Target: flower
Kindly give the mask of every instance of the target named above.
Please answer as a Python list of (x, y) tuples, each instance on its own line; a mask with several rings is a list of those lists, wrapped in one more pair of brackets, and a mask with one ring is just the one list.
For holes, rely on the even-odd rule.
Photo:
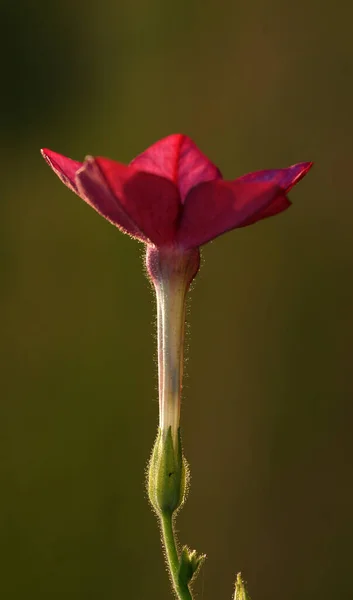
[[(176, 598), (191, 598), (189, 586), (205, 557), (184, 546), (179, 556), (176, 545), (172, 519), (185, 500), (188, 487), (189, 470), (183, 454), (180, 430), (180, 419), (186, 296), (191, 282), (199, 270), (200, 246), (232, 229), (246, 226), (281, 212), (291, 206), (286, 194), (311, 168), (312, 162), (301, 163), (284, 169), (260, 171), (246, 175), (232, 181), (224, 180), (218, 168), (200, 151), (192, 140), (185, 135), (175, 134), (160, 140), (126, 165), (101, 157), (87, 157), (82, 164), (45, 148), (42, 153), (48, 164), (66, 185), (99, 213), (124, 232), (146, 244), (146, 262), (147, 270), (156, 292), (157, 311), (159, 397), (159, 429), (148, 467), (148, 493), (150, 501), (160, 521), (162, 540)], [(249, 600), (243, 581), (238, 573), (233, 600)]]
[(42, 150), (43, 156), (53, 170), (66, 185), (99, 213), (123, 231), (149, 245), (181, 248), (185, 250), (198, 247), (232, 229), (246, 226), (283, 211), (291, 205), (286, 195), (293, 186), (305, 175), (312, 166), (310, 162), (300, 163), (287, 168), (254, 172), (230, 181), (223, 179), (219, 169), (199, 150), (194, 142), (185, 135), (173, 134), (155, 143), (127, 165), (105, 158), (88, 156), (83, 163), (71, 159), (47, 149)]
[(71, 159), (50, 150), (43, 149), (42, 154), (49, 165), (64, 183), (100, 214), (124, 232), (145, 243), (147, 247), (146, 258), (147, 269), (156, 291), (157, 310), (159, 391), (160, 425), (165, 445), (170, 429), (175, 452), (178, 457), (180, 411), (186, 295), (190, 284), (199, 269), (199, 247), (229, 230), (246, 226), (283, 211), (291, 205), (286, 194), (311, 169), (312, 163), (304, 162), (287, 168), (254, 172), (231, 181), (224, 180), (219, 169), (199, 150), (194, 142), (185, 135), (175, 134), (158, 141), (126, 165), (101, 157), (87, 157), (83, 163)]

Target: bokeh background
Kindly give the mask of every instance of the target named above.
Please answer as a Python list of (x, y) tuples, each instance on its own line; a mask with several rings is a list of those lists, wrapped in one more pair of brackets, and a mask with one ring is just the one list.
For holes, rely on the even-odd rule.
[(158, 531), (144, 491), (144, 471), (157, 428), (154, 298), (141, 266), (142, 248), (102, 219), (60, 184), (38, 154), (43, 145), (79, 160), (87, 154), (105, 155), (126, 162), (160, 137), (179, 131), (190, 135), (230, 179), (249, 171), (314, 159), (316, 168), (290, 193), (295, 206), (282, 215), (217, 239), (203, 250), (204, 263), (194, 289), (189, 317), (188, 358), (182, 415), (185, 449), (193, 474), (190, 497), (177, 522), (181, 540), (209, 556), (195, 587), (199, 600), (230, 598), (236, 572), (242, 570), (253, 600), (321, 600), (352, 597), (352, 513), (353, 199), (351, 179), (353, 167), (353, 74), (352, 6), (313, 0), (198, 1), (126, 0), (32, 2), (2, 0), (0, 127), (1, 142), (0, 253), (1, 276), (0, 527), (0, 596), (7, 600), (143, 598), (157, 600), (172, 597), (161, 554)]

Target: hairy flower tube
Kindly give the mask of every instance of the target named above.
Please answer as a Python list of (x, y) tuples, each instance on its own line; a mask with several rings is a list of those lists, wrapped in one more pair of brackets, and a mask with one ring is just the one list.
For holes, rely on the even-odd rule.
[(200, 246), (230, 230), (246, 226), (286, 210), (291, 205), (286, 195), (313, 165), (308, 161), (285, 168), (253, 172), (233, 180), (224, 180), (219, 169), (201, 152), (193, 141), (185, 135), (175, 134), (158, 141), (126, 165), (106, 158), (89, 156), (81, 163), (47, 149), (41, 150), (44, 158), (62, 182), (105, 218), (125, 233), (145, 243), (147, 271), (156, 291), (157, 305), (159, 398), (159, 432), (150, 463), (149, 476), (149, 493), (151, 501), (160, 519), (175, 592), (179, 598), (191, 598), (189, 583), (202, 558), (186, 549), (178, 556), (173, 535), (172, 515), (183, 502), (186, 471), (179, 436), (186, 296), (191, 282), (198, 272), (200, 257)]

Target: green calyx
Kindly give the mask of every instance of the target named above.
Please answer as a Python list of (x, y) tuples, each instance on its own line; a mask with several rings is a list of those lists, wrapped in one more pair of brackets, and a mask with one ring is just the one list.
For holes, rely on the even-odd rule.
[(170, 426), (166, 433), (159, 429), (155, 444), (152, 453), (148, 469), (148, 492), (150, 501), (158, 515), (171, 515), (180, 508), (184, 501), (187, 488), (188, 472), (187, 463), (183, 457), (180, 430), (178, 432), (178, 437), (174, 444)]

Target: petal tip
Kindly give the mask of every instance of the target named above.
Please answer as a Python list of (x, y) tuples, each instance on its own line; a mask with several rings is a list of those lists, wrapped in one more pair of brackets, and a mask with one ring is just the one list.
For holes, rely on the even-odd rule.
[(50, 160), (50, 156), (52, 153), (49, 149), (45, 148), (41, 148), (40, 151), (40, 152), (42, 156), (46, 161)]
[(285, 188), (286, 194), (307, 174), (314, 164), (313, 160), (308, 162), (304, 162), (293, 165), (289, 168), (288, 173), (293, 173), (293, 176), (288, 178), (286, 182)]
[(314, 161), (306, 161), (308, 162), (303, 162), (296, 165), (296, 166), (300, 168), (301, 167), (303, 173), (305, 174), (313, 167), (314, 163)]

